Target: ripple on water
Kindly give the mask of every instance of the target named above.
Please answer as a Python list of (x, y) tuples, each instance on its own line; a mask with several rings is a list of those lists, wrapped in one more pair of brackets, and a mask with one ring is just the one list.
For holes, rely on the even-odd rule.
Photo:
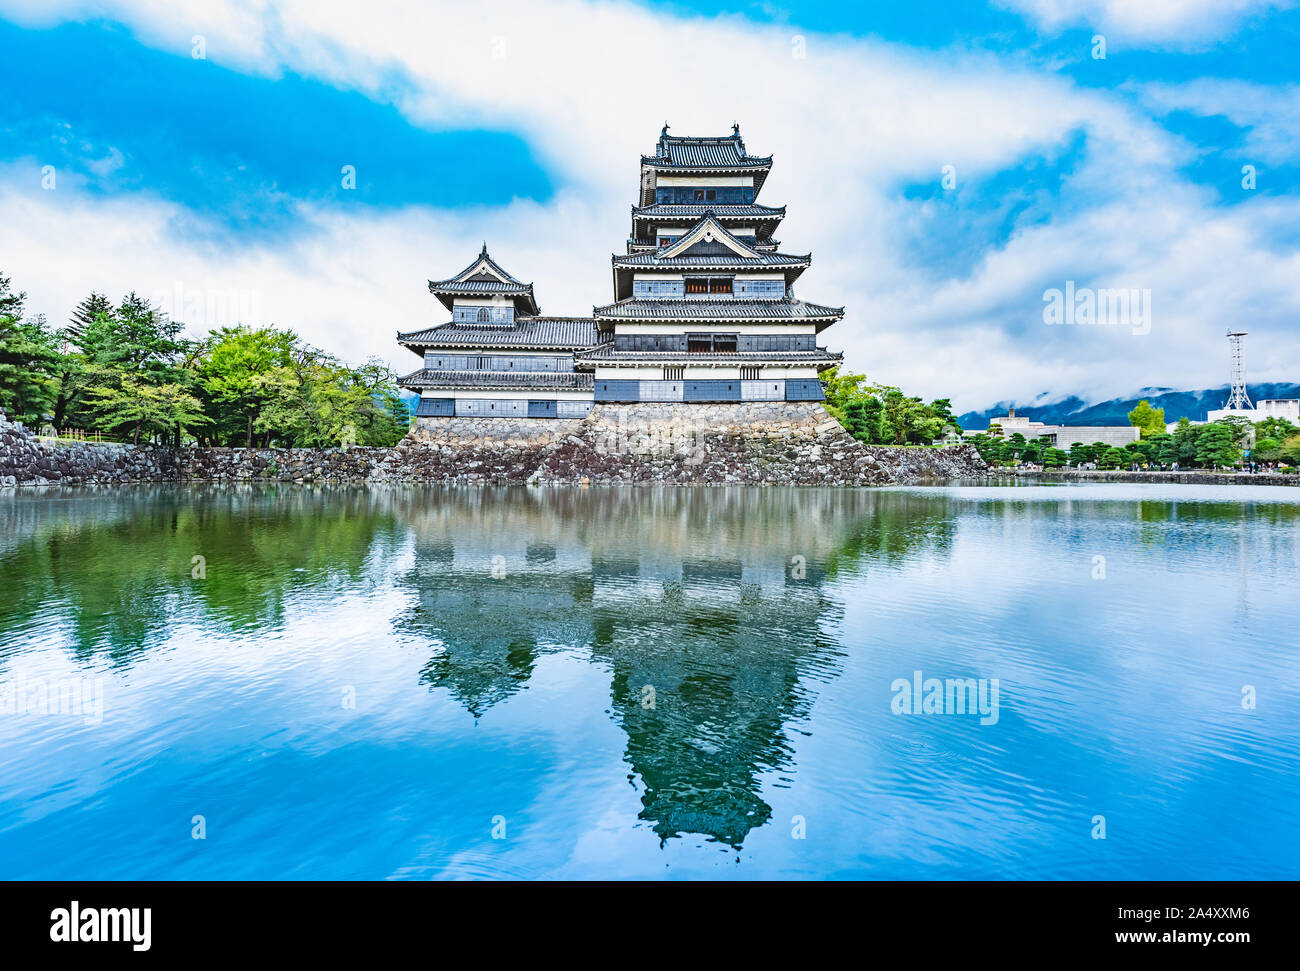
[[(476, 879), (711, 874), (750, 876), (1109, 878), (1296, 876), (1300, 851), (1300, 665), (1297, 656), (1300, 503), (1291, 489), (1020, 487), (852, 490), (102, 490), (70, 502), (27, 494), (0, 498), (0, 678), (101, 680), (103, 720), (56, 712), (0, 717), (0, 877), (294, 877)], [(923, 677), (997, 680), (998, 716), (894, 713), (894, 683)], [(510, 821), (506, 840), (490, 840), (495, 815)], [(189, 839), (194, 817), (206, 819), (209, 840)], [(191, 576), (193, 555), (206, 557), (206, 577)], [(1093, 839), (1096, 817), (1106, 818), (1107, 839)], [(787, 838), (799, 818), (809, 839)]]

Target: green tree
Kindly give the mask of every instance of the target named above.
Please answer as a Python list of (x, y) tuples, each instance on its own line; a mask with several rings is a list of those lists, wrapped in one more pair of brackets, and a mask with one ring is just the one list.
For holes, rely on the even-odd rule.
[(863, 387), (866, 381), (865, 375), (848, 372), (841, 373), (838, 366), (825, 372), (822, 376), (825, 398), (824, 406), (830, 414), (847, 427), (845, 411), (846, 406), (852, 402), (870, 397)]
[(848, 372), (842, 373), (836, 367), (823, 376), (826, 393), (825, 407), (856, 438), (869, 444), (928, 445), (950, 428), (959, 434), (961, 429), (952, 412), (950, 399), (938, 399), (926, 405), (919, 397), (909, 396), (896, 387), (884, 385), (867, 385), (865, 376)]
[(59, 357), (57, 337), (48, 330), (42, 317), (24, 322), (11, 317), (0, 317), (0, 405), (12, 418), (32, 424), (42, 422), (49, 414), (55, 398), (55, 384), (49, 373), (56, 367)]
[(1153, 409), (1148, 400), (1143, 399), (1128, 414), (1128, 419), (1131, 425), (1139, 428), (1141, 437), (1146, 438), (1166, 431), (1166, 424), (1163, 409)]
[(1282, 457), (1281, 452), (1282, 441), (1275, 438), (1257, 438), (1252, 451), (1252, 458), (1258, 461), (1265, 462), (1279, 461)]
[(978, 433), (966, 439), (967, 443), (973, 445), (982, 459), (989, 464), (1000, 462), (1003, 444), (1001, 440), (991, 437), (985, 433)]
[(1120, 449), (1113, 447), (1104, 446), (1097, 459), (1097, 464), (1099, 469), (1108, 470), (1120, 468), (1126, 461), (1125, 453)]
[(1045, 450), (1042, 459), (1042, 463), (1045, 468), (1059, 468), (1063, 467), (1070, 461), (1070, 457), (1065, 451), (1055, 447), (1050, 447)]
[(68, 336), (74, 340), (80, 337), (87, 327), (98, 317), (102, 315), (112, 317), (115, 313), (115, 308), (107, 296), (102, 293), (92, 291), (89, 296), (82, 300), (74, 310), (71, 315), (67, 329)]
[(1255, 427), (1257, 439), (1275, 439), (1281, 442), (1292, 436), (1300, 433), (1300, 429), (1288, 420), (1280, 417), (1273, 416), (1256, 423)]
[(44, 420), (54, 402), (55, 388), (51, 373), (56, 367), (60, 356), (58, 335), (50, 330), (42, 316), (24, 320), (25, 293), (13, 291), (10, 279), (0, 273), (0, 405), (13, 419), (35, 424)]
[(1237, 445), (1242, 448), (1249, 447), (1254, 439), (1255, 433), (1254, 423), (1242, 416), (1233, 415), (1222, 418), (1212, 424), (1223, 424), (1231, 429)]
[(1233, 466), (1241, 461), (1241, 450), (1237, 442), (1237, 432), (1230, 424), (1216, 422), (1202, 427), (1202, 431), (1197, 437), (1196, 462), (1203, 466)]
[(11, 278), (0, 271), (0, 317), (22, 320), (25, 313), (26, 292), (13, 290)]
[(255, 425), (262, 411), (271, 400), (290, 394), (298, 378), (291, 370), (298, 350), (298, 339), (291, 332), (278, 330), (273, 327), (255, 328), (242, 326), (222, 328), (214, 333), (206, 355), (200, 365), (202, 385), (217, 409), (213, 420), (230, 425), (232, 417), (243, 429), (245, 447), (253, 447)]
[(1197, 442), (1201, 426), (1192, 426), (1188, 418), (1184, 417), (1179, 420), (1175, 430), (1172, 434), (1168, 452), (1170, 463), (1176, 462), (1183, 467), (1194, 467), (1198, 464), (1197, 455), (1198, 451)]
[(207, 422), (199, 401), (178, 384), (151, 384), (124, 376), (117, 386), (98, 386), (91, 390), (91, 397), (102, 412), (105, 423), (111, 426), (131, 426), (133, 443), (139, 444), (142, 432), (149, 438), (165, 442), (178, 440), (187, 430)]
[(1300, 432), (1285, 439), (1279, 447), (1278, 452), (1281, 460), (1293, 465), (1300, 464)]

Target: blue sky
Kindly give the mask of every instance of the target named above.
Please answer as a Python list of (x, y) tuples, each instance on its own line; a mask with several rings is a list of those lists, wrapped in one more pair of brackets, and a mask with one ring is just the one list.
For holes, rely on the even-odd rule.
[[(534, 282), (545, 313), (583, 313), (610, 298), (608, 260), (627, 236), (638, 154), (651, 148), (665, 117), (678, 133), (722, 133), (738, 120), (751, 151), (776, 157), (763, 202), (789, 205), (782, 248), (815, 255), (798, 295), (848, 308), (824, 340), (873, 378), (975, 409), (999, 400), (1125, 394), (1145, 386), (1202, 387), (1224, 382), (1228, 325), (1248, 330), (1247, 365), (1253, 380), (1297, 380), (1300, 348), (1300, 92), (1295, 71), (1300, 9), (1271, 0), (1017, 0), (883, 4), (654, 2), (452, 5), (373, 3), (360, 15), (349, 6), (217, 0), (160, 5), (110, 0), (0, 0), (0, 268), (29, 293), (30, 309), (60, 321), (90, 289), (150, 294), (197, 333), (239, 319), (278, 323), (354, 360), (373, 354), (412, 370), (392, 334), (441, 319), (424, 285), (467, 264), (483, 239), (513, 273)], [(1062, 327), (1043, 323), (1044, 292), (1065, 286), (1149, 293), (1150, 321)], [(355, 167), (355, 188), (343, 185), (344, 166)]]

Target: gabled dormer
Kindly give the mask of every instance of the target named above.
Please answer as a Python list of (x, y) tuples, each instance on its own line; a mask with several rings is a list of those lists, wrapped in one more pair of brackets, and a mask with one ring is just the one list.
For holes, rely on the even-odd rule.
[(707, 295), (720, 297), (743, 294), (782, 298), (811, 262), (811, 256), (779, 253), (766, 246), (759, 246), (730, 232), (713, 213), (707, 213), (677, 240), (664, 247), (612, 257), (615, 299), (620, 300), (633, 296), (672, 297)]
[(450, 279), (429, 282), (429, 289), (453, 315), (453, 319), (459, 322), (512, 323), (515, 316), (534, 316), (540, 313), (533, 292), (533, 285), (517, 280), (489, 256), (485, 243), (476, 260)]
[(663, 258), (702, 256), (725, 256), (730, 254), (740, 258), (759, 258), (759, 251), (728, 231), (710, 210), (677, 241), (658, 250), (658, 257)]

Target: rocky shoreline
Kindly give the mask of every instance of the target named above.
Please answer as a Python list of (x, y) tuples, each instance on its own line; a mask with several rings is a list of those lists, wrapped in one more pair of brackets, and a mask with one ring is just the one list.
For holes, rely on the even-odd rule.
[(745, 405), (598, 405), (586, 420), (540, 421), (521, 429), (518, 423), (489, 424), (458, 419), (424, 419), (394, 448), (185, 448), (177, 450), (106, 443), (52, 442), (0, 416), (0, 487), (145, 482), (242, 482), (383, 484), (388, 483), (452, 483), (618, 485), (635, 484), (859, 486), (983, 476), (987, 468), (972, 446), (938, 448), (866, 446), (852, 438), (818, 403), (757, 402)]

